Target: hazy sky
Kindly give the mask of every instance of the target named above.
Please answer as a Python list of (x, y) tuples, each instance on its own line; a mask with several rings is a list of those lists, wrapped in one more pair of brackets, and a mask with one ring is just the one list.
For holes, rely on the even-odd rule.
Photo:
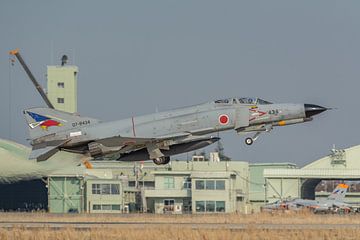
[(256, 143), (251, 147), (244, 145), (244, 136), (237, 136), (234, 131), (221, 133), (226, 154), (235, 159), (253, 162), (292, 162), (303, 165), (327, 154), (334, 143), (342, 148), (360, 144), (359, 132), (360, 48), (360, 1), (288, 1), (170, 1), (29, 1), (0, 1), (0, 117), (0, 137), (27, 144), (28, 131), (21, 111), (26, 108), (45, 105), (18, 63), (10, 69), (8, 51), (18, 47), (37, 79), (45, 86), (46, 65), (60, 62), (61, 54), (68, 54), (71, 62), (79, 66), (79, 114), (106, 120), (114, 120), (153, 112), (157, 109), (162, 110), (205, 102), (218, 98), (237, 96), (257, 96), (275, 102), (310, 103), (339, 109), (321, 114), (312, 122), (295, 126), (277, 128), (270, 134), (262, 134)]

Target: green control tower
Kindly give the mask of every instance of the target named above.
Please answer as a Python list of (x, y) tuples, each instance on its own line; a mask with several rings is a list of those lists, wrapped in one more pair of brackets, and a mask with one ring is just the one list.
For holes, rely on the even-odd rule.
[(73, 113), (77, 112), (77, 81), (78, 67), (73, 65), (66, 65), (68, 57), (65, 55), (61, 58), (62, 62), (60, 66), (47, 66), (47, 95), (50, 101), (56, 109), (68, 112)]

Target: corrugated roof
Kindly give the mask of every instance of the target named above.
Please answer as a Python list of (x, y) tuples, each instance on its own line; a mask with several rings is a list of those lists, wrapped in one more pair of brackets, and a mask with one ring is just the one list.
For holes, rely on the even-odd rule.
[(360, 179), (360, 169), (264, 169), (264, 177), (267, 178), (327, 178), (332, 179), (330, 178), (347, 179)]
[(3, 139), (0, 139), (0, 158), (13, 158), (13, 157), (21, 159), (27, 160), (28, 157), (30, 153), (30, 148), (28, 147), (12, 141)]

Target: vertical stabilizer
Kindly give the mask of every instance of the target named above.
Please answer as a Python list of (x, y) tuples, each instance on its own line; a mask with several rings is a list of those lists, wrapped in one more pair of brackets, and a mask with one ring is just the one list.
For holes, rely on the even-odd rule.
[(27, 122), (28, 127), (31, 140), (35, 140), (35, 139), (60, 132), (74, 129), (78, 129), (84, 126), (90, 126), (88, 125), (98, 124), (99, 120), (87, 117), (81, 117), (76, 115), (61, 111), (53, 109), (47, 108), (34, 108), (30, 109), (24, 110), (24, 116)]
[(338, 185), (333, 191), (328, 198), (328, 200), (343, 201), (347, 191), (347, 189), (350, 187), (346, 184), (345, 184), (341, 183), (343, 184), (338, 184)]

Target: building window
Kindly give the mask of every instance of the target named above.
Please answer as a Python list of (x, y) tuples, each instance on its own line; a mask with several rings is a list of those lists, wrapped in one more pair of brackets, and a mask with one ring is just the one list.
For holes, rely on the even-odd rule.
[(102, 210), (107, 210), (108, 211), (112, 209), (111, 205), (107, 204), (106, 205), (102, 205)]
[(204, 189), (205, 185), (204, 182), (206, 181), (202, 180), (196, 180), (195, 185), (195, 186), (197, 190), (201, 190)]
[(92, 194), (100, 194), (101, 193), (101, 189), (100, 184), (92, 184)]
[(196, 180), (195, 185), (195, 186), (197, 190), (202, 190), (206, 189), (207, 190), (225, 190), (225, 180)]
[(62, 104), (64, 104), (64, 98), (57, 98), (57, 103)]
[(215, 212), (215, 201), (206, 201), (206, 212)]
[(225, 190), (225, 180), (216, 180), (216, 190)]
[(168, 177), (164, 177), (164, 188), (167, 189), (171, 189), (175, 188), (175, 186), (174, 177), (172, 177), (166, 176)]
[(110, 188), (110, 184), (101, 184), (101, 194), (107, 195), (111, 194)]
[(119, 186), (120, 188), (119, 184), (111, 184), (111, 194), (115, 195), (119, 195), (120, 193)]
[(215, 181), (213, 180), (206, 180), (206, 189), (209, 190), (214, 190), (215, 188)]
[(118, 184), (92, 184), (92, 194), (96, 194), (111, 195), (119, 195), (120, 193), (120, 185)]
[(210, 212), (208, 213), (217, 212), (225, 212), (225, 201), (196, 201), (196, 212)]
[(173, 199), (165, 199), (164, 202), (164, 212), (170, 211), (174, 211), (175, 200)]
[(225, 201), (216, 201), (216, 212), (225, 212)]
[(112, 210), (116, 210), (119, 211), (120, 209), (120, 205), (110, 205), (112, 206)]
[(93, 206), (93, 210), (101, 210), (101, 205), (97, 204), (94, 204)]
[(97, 210), (112, 211), (112, 210), (115, 211), (120, 211), (121, 209), (120, 205), (118, 204), (111, 205), (109, 204), (102, 204), (104, 205), (98, 204), (94, 204), (93, 206), (93, 210)]
[(187, 177), (184, 179), (183, 188), (184, 189), (191, 189), (192, 184), (191, 183), (191, 178)]
[(58, 82), (57, 84), (58, 88), (64, 88), (64, 82)]
[(205, 202), (203, 201), (196, 201), (196, 212), (205, 212)]

